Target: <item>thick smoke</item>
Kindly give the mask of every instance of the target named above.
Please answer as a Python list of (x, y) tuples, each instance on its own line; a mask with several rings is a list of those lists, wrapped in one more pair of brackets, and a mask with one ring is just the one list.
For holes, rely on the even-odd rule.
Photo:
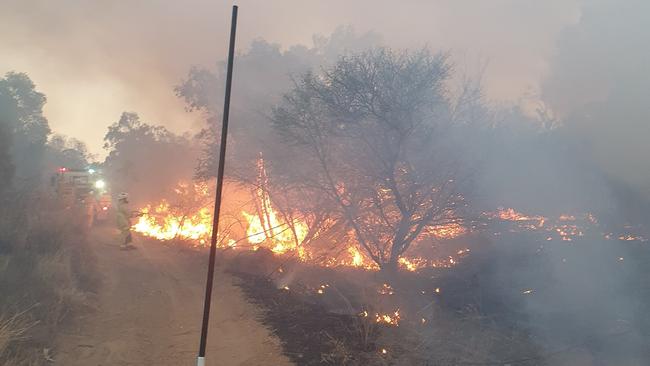
[[(243, 1), (234, 89), (233, 114), (240, 124), (233, 127), (231, 155), (252, 162), (258, 152), (247, 147), (273, 148), (267, 114), (291, 85), (291, 76), (326, 64), (347, 49), (357, 50), (379, 42), (370, 30), (378, 32), (387, 46), (416, 48), (426, 44), (433, 50), (451, 49), (456, 62), (471, 64), (477, 56), (489, 59), (484, 86), (490, 99), (518, 99), (526, 89), (540, 87), (545, 109), (536, 117), (515, 108), (493, 108), (486, 114), (492, 125), (473, 138), (478, 168), (475, 178), (476, 192), (470, 203), (488, 211), (503, 206), (547, 216), (593, 212), (603, 226), (646, 223), (649, 211), (642, 197), (650, 198), (650, 133), (648, 93), (650, 89), (650, 3), (644, 0), (536, 1), (501, 0), (488, 2), (442, 0), (425, 3), (414, 1), (398, 7), (393, 2), (359, 1), (308, 2), (296, 1), (282, 3)], [(9, 0), (0, 17), (0, 50), (7, 50), (0, 67), (30, 72), (49, 97), (48, 111), (54, 129), (89, 141), (92, 150), (98, 146), (108, 126), (124, 110), (139, 111), (143, 119), (181, 130), (203, 127), (205, 114), (186, 114), (187, 103), (217, 119), (223, 83), (223, 64), (214, 65), (225, 53), (229, 2), (152, 0), (133, 2), (63, 0), (58, 2)], [(605, 240), (598, 232), (573, 244), (523, 236), (494, 239), (489, 251), (473, 250), (469, 260), (484, 261), (475, 275), (485, 291), (520, 306), (509, 315), (532, 333), (550, 364), (585, 365), (641, 365), (650, 358), (647, 351), (649, 289), (645, 279), (646, 247)], [(352, 23), (362, 36), (349, 43), (344, 31), (312, 40), (312, 34), (328, 34), (339, 25)], [(163, 155), (137, 152), (141, 166)], [(168, 157), (177, 152), (176, 138), (165, 144)], [(151, 171), (163, 170), (161, 159), (151, 166)], [(191, 165), (184, 164), (184, 176), (191, 174)], [(131, 162), (117, 165), (124, 172)], [(142, 197), (150, 185), (141, 185)], [(521, 300), (524, 288), (532, 292)], [(188, 74), (191, 65), (200, 65)]]
[[(579, 22), (566, 28), (559, 37), (549, 73), (543, 83), (542, 97), (549, 110), (544, 115), (556, 128), (545, 129), (538, 122), (538, 134), (508, 126), (507, 133), (499, 134), (483, 177), (484, 196), (491, 200), (500, 197), (510, 204), (548, 214), (557, 214), (562, 210), (596, 212), (605, 233), (609, 225), (647, 224), (650, 183), (649, 146), (647, 142), (650, 131), (647, 91), (650, 86), (650, 50), (645, 45), (650, 43), (647, 25), (650, 21), (650, 5), (644, 1), (609, 1), (584, 1)], [(486, 284), (503, 283), (503, 287), (495, 290), (504, 298), (522, 296), (512, 289), (530, 288), (535, 290), (524, 300), (524, 318), (536, 340), (543, 346), (542, 353), (550, 365), (643, 365), (648, 361), (647, 289), (642, 268), (647, 258), (643, 244), (604, 240), (602, 233), (594, 232), (574, 243), (552, 242), (536, 239), (496, 240), (493, 250), (504, 255), (489, 266), (495, 271), (484, 273)]]
[[(201, 116), (185, 114), (183, 102), (174, 96), (173, 88), (193, 64), (208, 67), (226, 54), (230, 1), (193, 0), (181, 2), (169, 0), (118, 1), (44, 0), (3, 0), (0, 15), (0, 74), (12, 70), (27, 72), (49, 99), (45, 112), (55, 131), (85, 140), (93, 153), (100, 153), (105, 128), (125, 110), (138, 112), (144, 120), (160, 123), (177, 132), (195, 128), (201, 123)], [(296, 0), (279, 2), (238, 0), (241, 12), (238, 40), (239, 50), (245, 51), (254, 39), (261, 37), (286, 49), (292, 45), (311, 45), (313, 34), (329, 34), (339, 26), (350, 24), (361, 34), (374, 30), (385, 38), (387, 45), (397, 48), (418, 48), (425, 44), (434, 49), (450, 49), (462, 56), (470, 66), (478, 59), (489, 61), (486, 84), (490, 96), (515, 100), (527, 88), (536, 86), (540, 74), (546, 70), (545, 58), (552, 48), (554, 37), (563, 26), (576, 21), (578, 0), (535, 1), (501, 0), (486, 2), (446, 0), (423, 1), (346, 1), (308, 2)]]
[(650, 2), (640, 0), (614, 1), (610, 0), (585, 1), (579, 23), (564, 30), (559, 39), (557, 49), (551, 63), (551, 71), (543, 85), (543, 98), (565, 123), (572, 132), (572, 138), (583, 142), (588, 152), (613, 180), (622, 182), (642, 192), (650, 199), (650, 145), (647, 140), (650, 135), (648, 92), (650, 88), (650, 47), (650, 33), (647, 26), (650, 21)]

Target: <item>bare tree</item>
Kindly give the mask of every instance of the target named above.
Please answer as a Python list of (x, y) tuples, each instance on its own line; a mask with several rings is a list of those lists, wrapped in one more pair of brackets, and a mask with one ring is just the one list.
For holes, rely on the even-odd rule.
[(307, 73), (297, 80), (293, 89), (273, 111), (272, 120), (275, 128), (294, 146), (283, 171), (289, 178), (301, 184), (302, 188), (317, 192), (333, 202), (360, 245), (382, 269), (395, 270), (400, 256), (415, 242), (435, 227), (460, 222), (459, 209), (464, 203), (460, 191), (460, 181), (464, 176), (460, 157), (453, 152), (460, 148), (454, 136), (454, 119), (458, 107), (452, 102), (446, 87), (450, 73), (450, 66), (444, 54), (433, 55), (426, 50), (412, 53), (391, 51), (381, 48), (359, 54), (343, 57), (332, 67), (317, 73)]

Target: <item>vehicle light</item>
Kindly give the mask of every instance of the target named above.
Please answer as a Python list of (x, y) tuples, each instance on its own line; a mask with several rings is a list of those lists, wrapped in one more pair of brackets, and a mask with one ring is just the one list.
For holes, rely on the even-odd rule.
[(105, 206), (103, 207), (102, 208), (103, 211), (107, 211), (108, 209), (109, 208)]
[(106, 185), (104, 181), (102, 180), (97, 180), (95, 183), (95, 187), (99, 189), (103, 189), (105, 186)]

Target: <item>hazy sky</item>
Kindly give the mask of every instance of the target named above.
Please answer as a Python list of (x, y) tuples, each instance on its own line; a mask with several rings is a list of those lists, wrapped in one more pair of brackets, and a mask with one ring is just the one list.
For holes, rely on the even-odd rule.
[[(0, 74), (11, 70), (27, 72), (48, 99), (45, 112), (54, 131), (87, 141), (92, 151), (101, 152), (102, 139), (108, 125), (117, 120), (123, 110), (138, 112), (145, 121), (162, 124), (176, 131), (197, 128), (198, 117), (185, 113), (183, 103), (173, 94), (173, 88), (193, 65), (211, 65), (226, 54), (231, 1), (215, 0), (0, 0)], [(352, 25), (357, 32), (376, 31), (390, 47), (431, 47), (451, 50), (457, 62), (473, 73), (486, 61), (485, 83), (489, 96), (495, 99), (516, 100), (526, 93), (537, 93), (539, 84), (546, 72), (560, 31), (580, 19), (580, 0), (420, 0), (398, 1), (361, 0), (355, 1), (330, 0), (326, 1), (288, 0), (281, 1), (241, 0), (237, 47), (244, 50), (254, 38), (261, 38), (286, 46), (297, 44), (311, 45), (313, 34), (329, 35), (339, 25)]]

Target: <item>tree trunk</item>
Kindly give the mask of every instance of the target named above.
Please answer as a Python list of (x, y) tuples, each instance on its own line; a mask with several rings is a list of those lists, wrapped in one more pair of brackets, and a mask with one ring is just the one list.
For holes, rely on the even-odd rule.
[(393, 257), (388, 260), (390, 261), (380, 264), (380, 275), (384, 280), (389, 281), (396, 278), (398, 271), (398, 264), (397, 257)]

